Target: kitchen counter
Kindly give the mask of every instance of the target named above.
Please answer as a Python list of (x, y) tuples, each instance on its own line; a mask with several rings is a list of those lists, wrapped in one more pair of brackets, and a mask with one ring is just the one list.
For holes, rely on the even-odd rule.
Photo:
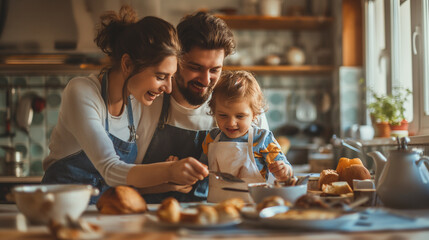
[[(221, 237), (225, 239), (273, 239), (277, 240), (284, 239), (304, 240), (319, 239), (383, 239), (429, 239), (429, 229), (421, 230), (388, 231), (343, 233), (331, 231), (322, 232), (300, 231), (290, 231), (286, 230), (282, 231), (263, 229), (258, 230), (250, 227), (248, 233), (242, 230), (234, 232), (230, 229), (207, 230), (167, 229), (159, 228), (148, 220), (147, 214), (120, 215), (99, 215), (94, 206), (89, 206), (83, 215), (83, 218), (92, 223), (98, 224), (104, 229), (105, 233), (104, 239), (142, 239), (204, 239), (215, 239)], [(19, 212), (14, 204), (0, 204), (0, 239), (29, 239), (33, 240), (44, 239), (54, 239), (45, 226), (36, 226), (27, 224), (24, 217)], [(425, 210), (399, 211), (404, 214), (412, 214), (429, 220), (429, 209)], [(157, 205), (149, 205), (149, 210), (157, 209)]]

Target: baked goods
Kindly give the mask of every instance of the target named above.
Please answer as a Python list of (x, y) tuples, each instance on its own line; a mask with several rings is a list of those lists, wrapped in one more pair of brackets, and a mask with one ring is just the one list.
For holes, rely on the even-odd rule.
[(353, 186), (353, 179), (362, 180), (369, 179), (372, 177), (371, 176), (367, 168), (366, 168), (362, 165), (355, 164), (345, 168), (339, 175), (339, 180), (341, 181), (345, 181), (351, 186)]
[(347, 182), (343, 181), (338, 181), (340, 182), (333, 182), (330, 184), (324, 184), (322, 187), (322, 191), (324, 194), (331, 195), (338, 195), (352, 193), (353, 191)]
[(208, 206), (202, 205), (198, 207), (196, 222), (195, 223), (203, 225), (216, 224), (218, 221), (218, 214), (216, 210), (213, 206)]
[[(157, 215), (159, 220), (163, 222), (172, 223), (189, 223), (201, 225), (208, 225), (215, 224), (223, 222), (228, 222), (239, 219), (240, 216), (239, 211), (243, 208), (245, 203), (242, 199), (236, 198), (229, 199), (222, 202), (214, 206), (201, 205), (194, 209), (186, 209), (183, 212), (179, 203), (176, 199), (172, 198), (166, 198), (161, 204), (157, 211)], [(185, 211), (187, 210), (197, 210), (195, 211)]]
[(322, 189), (323, 184), (330, 184), (333, 182), (339, 181), (339, 175), (335, 170), (331, 169), (326, 169), (321, 172), (320, 175), (318, 182), (318, 189)]
[(128, 186), (118, 186), (107, 189), (101, 196), (97, 202), (96, 206), (100, 213), (107, 214), (124, 214), (141, 213), (147, 211), (147, 205), (145, 201), (141, 195), (133, 188)]
[(171, 197), (164, 200), (159, 207), (157, 211), (157, 215), (159, 219), (160, 220), (164, 222), (173, 223), (177, 223), (180, 221), (181, 217), (181, 208), (179, 202), (174, 198)]
[(256, 208), (258, 212), (265, 208), (275, 206), (291, 206), (292, 204), (281, 197), (277, 196), (269, 196), (271, 197), (266, 197), (263, 201), (258, 204), (257, 204)]
[(223, 222), (228, 222), (236, 220), (240, 218), (240, 214), (238, 209), (232, 205), (220, 204), (215, 207), (218, 214), (218, 222), (222, 223)]
[(245, 203), (243, 199), (239, 198), (232, 198), (225, 200), (219, 203), (218, 205), (231, 206), (232, 206), (238, 210), (239, 212), (245, 205)]
[(308, 193), (298, 198), (295, 203), (295, 207), (300, 208), (328, 208), (328, 205), (317, 195)]
[(341, 159), (340, 157), (336, 170), (339, 175), (341, 175), (342, 171), (346, 168), (350, 166), (355, 164), (363, 166), (362, 161), (358, 158), (349, 159), (349, 158), (342, 157)]

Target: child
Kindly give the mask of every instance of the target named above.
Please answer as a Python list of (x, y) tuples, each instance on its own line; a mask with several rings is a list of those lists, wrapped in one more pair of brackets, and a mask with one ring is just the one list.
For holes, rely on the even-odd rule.
[(240, 197), (250, 202), (249, 194), (222, 190), (223, 187), (235, 187), (247, 189), (247, 183), (262, 182), (266, 182), (272, 173), (278, 181), (285, 181), (291, 178), (293, 175), (292, 167), (281, 150), (281, 148), (270, 131), (252, 126), (252, 122), (265, 110), (265, 105), (263, 96), (260, 88), (256, 80), (253, 75), (245, 71), (236, 71), (232, 72), (226, 72), (222, 75), (214, 89), (209, 104), (211, 110), (210, 114), (214, 116), (219, 128), (212, 129), (206, 137), (203, 143), (203, 155), (200, 161), (208, 160), (208, 165), (210, 170), (219, 171), (230, 173), (245, 180), (245, 184), (238, 184), (222, 181), (217, 179), (213, 176), (209, 174), (209, 185), (208, 202), (218, 202), (233, 197)]

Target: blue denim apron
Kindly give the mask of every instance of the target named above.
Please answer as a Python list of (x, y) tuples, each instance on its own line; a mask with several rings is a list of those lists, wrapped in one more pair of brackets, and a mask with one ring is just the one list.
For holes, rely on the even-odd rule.
[[(103, 192), (109, 188), (102, 176), (96, 169), (88, 157), (83, 150), (68, 156), (53, 163), (46, 171), (42, 179), (42, 183), (58, 183), (65, 184), (70, 183), (88, 184), (100, 189), (100, 194), (91, 198), (90, 204), (95, 204)], [(136, 133), (134, 125), (132, 107), (130, 97), (128, 97), (127, 112), (128, 121), (130, 132), (130, 137), (129, 141), (124, 141), (109, 133), (108, 115), (106, 113), (105, 124), (105, 128), (106, 132), (113, 143), (116, 152), (122, 161), (130, 164), (134, 163), (137, 155)], [(106, 110), (108, 114), (107, 102), (107, 81), (108, 73), (105, 73), (102, 81), (102, 97), (106, 105)]]
[[(170, 103), (170, 95), (165, 93), (164, 92), (163, 103), (161, 113), (157, 128), (149, 145), (145, 156), (143, 160), (142, 164), (147, 164), (165, 161), (170, 155), (176, 156), (180, 159), (187, 157), (192, 157), (199, 159), (202, 153), (202, 144), (209, 130), (194, 131), (180, 128), (166, 124), (168, 118), (168, 114)], [(202, 201), (206, 199), (206, 192), (204, 188), (198, 187), (204, 192), (196, 192), (195, 190), (197, 186), (201, 184), (201, 181), (196, 183), (188, 194), (177, 192), (170, 192), (155, 194), (144, 194), (143, 196), (147, 203), (159, 203), (164, 199), (168, 197), (173, 197), (182, 202)]]

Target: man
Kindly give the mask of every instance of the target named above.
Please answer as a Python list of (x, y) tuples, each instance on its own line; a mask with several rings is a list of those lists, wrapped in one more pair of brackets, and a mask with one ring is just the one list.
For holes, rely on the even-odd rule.
[[(209, 110), (207, 103), (211, 95), (213, 88), (221, 75), (224, 59), (235, 50), (235, 42), (232, 32), (223, 20), (207, 13), (200, 12), (184, 17), (177, 27), (178, 34), (184, 54), (172, 85), (172, 95), (165, 95), (149, 107), (144, 107), (138, 130), (140, 138), (138, 142), (138, 154), (137, 159), (143, 159), (142, 164), (159, 162), (167, 160), (189, 158), (199, 159), (202, 152), (202, 142), (210, 129), (216, 126), (214, 119), (208, 114)], [(148, 203), (157, 203), (170, 195), (181, 201), (200, 201), (205, 199), (204, 193), (195, 192), (195, 186), (185, 185), (177, 185), (173, 183), (168, 183), (145, 189), (143, 193), (159, 193), (143, 195)], [(260, 122), (261, 127), (268, 128), (265, 117)], [(195, 176), (196, 181), (202, 179)]]

